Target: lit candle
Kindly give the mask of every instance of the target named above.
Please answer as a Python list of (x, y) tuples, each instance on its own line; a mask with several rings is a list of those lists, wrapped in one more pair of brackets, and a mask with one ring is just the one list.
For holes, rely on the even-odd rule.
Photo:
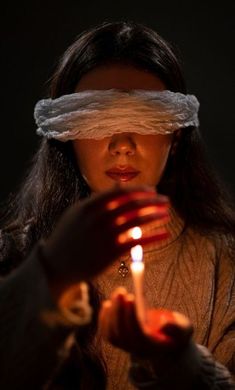
[[(144, 298), (143, 283), (144, 271), (143, 254), (143, 250), (141, 245), (137, 245), (131, 248), (131, 256), (132, 258), (131, 269), (133, 280), (135, 294), (135, 298), (137, 315), (140, 321), (141, 322), (145, 322), (145, 305)], [(132, 229), (131, 236), (135, 239), (139, 239), (142, 235), (142, 231), (138, 226)]]

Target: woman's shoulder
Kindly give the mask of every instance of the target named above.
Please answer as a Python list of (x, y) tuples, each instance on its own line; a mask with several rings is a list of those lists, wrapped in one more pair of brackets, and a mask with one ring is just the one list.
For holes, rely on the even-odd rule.
[(203, 231), (197, 228), (191, 227), (186, 228), (186, 241), (188, 246), (197, 253), (197, 255), (201, 257), (202, 261), (210, 261), (214, 263), (214, 265), (220, 268), (225, 268), (229, 269), (235, 276), (235, 238), (232, 234), (228, 234), (212, 231)]

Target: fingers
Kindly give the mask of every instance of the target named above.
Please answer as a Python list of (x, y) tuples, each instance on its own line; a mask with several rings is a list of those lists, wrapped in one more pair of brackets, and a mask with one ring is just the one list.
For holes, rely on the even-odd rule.
[(137, 339), (143, 338), (142, 331), (139, 324), (137, 319), (135, 310), (134, 297), (132, 294), (128, 294), (124, 288), (118, 287), (112, 294), (109, 300), (103, 302), (102, 308), (100, 312), (99, 319), (100, 328), (103, 335), (106, 339), (114, 345), (127, 351), (133, 351)]
[[(132, 238), (131, 234), (127, 231), (134, 227), (146, 225), (154, 221), (156, 222), (155, 227), (156, 228), (158, 228), (160, 234), (164, 232), (162, 231), (166, 231), (164, 226), (168, 221), (169, 223), (170, 217), (166, 214), (163, 218), (162, 216), (160, 220), (159, 213), (157, 212), (152, 211), (151, 214), (146, 215), (142, 216), (134, 216), (120, 226), (113, 228), (115, 235), (121, 234), (125, 232), (127, 233), (126, 235), (126, 239), (131, 238)], [(137, 242), (137, 239), (135, 239), (135, 242)], [(120, 241), (122, 240), (117, 240)], [(133, 245), (133, 240), (132, 243)]]
[(119, 198), (111, 202), (112, 204), (116, 203), (116, 208), (109, 209), (109, 202), (104, 206), (100, 205), (100, 203), (96, 204), (96, 209), (91, 212), (97, 222), (97, 223), (108, 224), (113, 227), (121, 226), (122, 225), (136, 217), (144, 217), (155, 213), (155, 220), (160, 219), (165, 217), (168, 215), (167, 212), (169, 208), (169, 201), (167, 200), (159, 202), (157, 194), (150, 193), (141, 193), (141, 198), (139, 198), (140, 194), (138, 191), (137, 193), (133, 193), (125, 194), (125, 202), (123, 202), (124, 197), (122, 197), (122, 205), (119, 204)]
[(125, 300), (124, 296), (128, 294), (125, 289), (119, 286), (112, 294), (109, 300), (104, 301), (102, 307), (101, 311), (100, 316), (101, 329), (103, 334), (109, 341), (115, 345), (119, 345), (121, 341), (122, 333), (125, 335), (126, 331), (128, 331), (123, 324), (123, 320), (127, 326), (125, 311)]
[(114, 345), (130, 353), (150, 358), (164, 355), (183, 348), (189, 341), (192, 334), (192, 326), (188, 318), (179, 313), (161, 309), (153, 309), (147, 311), (147, 324), (142, 326), (137, 319), (134, 299), (133, 295), (128, 294), (124, 288), (119, 288), (114, 291), (109, 300), (103, 303), (99, 318), (99, 322), (102, 334), (106, 339)]
[(134, 222), (133, 220), (138, 217), (140, 221), (141, 219), (142, 218), (147, 217), (150, 215), (154, 215), (156, 222), (158, 219), (160, 223), (163, 223), (164, 219), (168, 219), (168, 210), (167, 208), (160, 210), (159, 209), (157, 204), (155, 204), (155, 201), (151, 201), (151, 203), (148, 199), (148, 201), (143, 202), (142, 201), (140, 205), (139, 202), (135, 204), (131, 205), (127, 204), (125, 208), (127, 209), (124, 211), (120, 210), (122, 211), (117, 210), (116, 214), (117, 216), (112, 216), (112, 217), (114, 221), (114, 226), (119, 227), (119, 226), (123, 226), (130, 221)]
[(111, 211), (108, 215), (113, 218), (117, 226), (122, 224), (133, 216), (138, 215), (144, 216), (150, 214), (152, 211), (158, 213), (160, 217), (164, 217), (167, 213), (168, 207), (168, 203), (162, 203), (159, 207), (159, 202), (155, 195), (154, 197), (150, 197), (139, 199), (131, 199), (121, 206)]
[(180, 313), (163, 309), (153, 309), (148, 312), (148, 319), (147, 323), (145, 327), (145, 332), (153, 339), (171, 348), (182, 347), (187, 343), (192, 335), (193, 331), (192, 325), (190, 321), (187, 317)]
[[(115, 235), (120, 234), (131, 228), (136, 226), (143, 225), (150, 222), (155, 221), (155, 227), (160, 226), (165, 224), (170, 220), (169, 213), (169, 208), (170, 204), (168, 198), (162, 195), (160, 203), (158, 197), (158, 195), (154, 192), (138, 192), (131, 192), (121, 197), (122, 203), (118, 205), (120, 198), (112, 201), (111, 203), (116, 204), (116, 208), (107, 213), (103, 213), (103, 209), (101, 212), (102, 217), (99, 219), (99, 223), (109, 223), (113, 231), (115, 231)], [(125, 197), (125, 203), (123, 200)]]
[[(94, 272), (98, 272), (105, 266), (110, 263), (120, 255), (129, 250), (135, 245), (147, 245), (157, 241), (166, 239), (169, 235), (164, 226), (169, 220), (169, 199), (165, 196), (156, 194), (156, 192), (153, 188), (139, 187), (134, 189), (118, 189), (95, 196), (84, 203), (77, 204), (76, 207), (81, 207), (80, 214), (73, 208), (70, 212), (67, 224), (72, 232), (76, 232), (77, 236), (79, 236), (78, 228), (85, 230), (85, 234), (81, 235), (91, 238), (99, 256), (104, 260), (99, 263), (99, 267), (93, 268)], [(150, 223), (154, 223), (154, 234), (142, 237), (137, 240), (133, 239), (128, 231), (136, 226), (143, 226)], [(69, 243), (74, 241), (74, 234), (68, 236)], [(94, 249), (90, 248), (91, 258), (93, 258)], [(85, 222), (81, 226), (81, 221)], [(105, 248), (106, 253), (103, 254)]]
[(182, 345), (181, 346), (187, 343), (191, 337), (193, 332), (193, 327), (189, 319), (182, 314), (177, 312), (172, 312), (174, 318), (174, 322), (170, 323), (166, 323), (162, 328), (162, 332), (172, 339), (172, 343), (173, 341), (176, 346), (178, 345)]
[(119, 188), (114, 190), (108, 191), (99, 195), (96, 195), (95, 198), (90, 199), (87, 203), (87, 207), (96, 211), (99, 209), (112, 211), (132, 200), (134, 201), (144, 199), (151, 198), (158, 199), (159, 207), (163, 206), (164, 207), (166, 203), (169, 203), (169, 199), (163, 195), (157, 195), (156, 190), (152, 187), (143, 186), (143, 187), (124, 189)]
[(99, 313), (99, 326), (101, 333), (104, 337), (105, 338), (109, 340), (109, 325), (111, 306), (111, 301), (109, 300), (107, 300), (103, 302)]
[(136, 226), (139, 226), (155, 221), (155, 227), (157, 227), (166, 224), (170, 219), (168, 211), (168, 207), (166, 204), (159, 208), (158, 201), (154, 198), (148, 198), (150, 199), (132, 200), (128, 201), (126, 204), (108, 213), (103, 214), (101, 218), (99, 218), (99, 224), (108, 224), (112, 230), (115, 236), (117, 236)]
[(128, 251), (134, 246), (137, 245), (147, 246), (147, 245), (152, 243), (161, 241), (165, 240), (169, 237), (169, 233), (165, 230), (164, 231), (163, 229), (158, 232), (154, 234), (138, 239), (133, 240), (133, 239), (123, 243), (119, 243), (119, 245), (116, 250), (117, 251), (117, 255), (119, 256)]
[[(146, 188), (143, 190), (139, 188), (135, 190), (118, 190), (107, 193), (103, 196), (98, 198), (98, 201), (93, 202), (92, 207), (96, 206), (92, 213), (93, 225), (94, 229), (100, 230), (100, 226), (103, 226), (103, 230), (108, 232), (110, 242), (116, 243), (117, 246), (124, 243), (123, 248), (118, 248), (118, 252), (130, 249), (133, 245), (133, 241), (128, 230), (136, 226), (142, 226), (152, 222), (154, 222), (156, 227), (160, 227), (169, 221), (169, 201), (167, 197), (159, 195), (152, 189)], [(139, 241), (135, 241), (135, 245), (140, 244), (146, 245), (155, 241), (163, 240), (168, 237), (168, 235), (165, 229), (159, 229), (154, 235), (147, 237), (142, 237)], [(127, 242), (129, 238), (129, 244)]]
[(147, 189), (149, 190), (134, 190), (132, 189), (131, 191), (120, 194), (116, 194), (118, 195), (113, 199), (106, 203), (106, 208), (111, 211), (112, 210), (116, 210), (124, 205), (124, 207), (127, 202), (133, 201), (135, 202), (139, 200), (140, 201), (146, 199), (152, 199), (156, 201), (159, 207), (159, 210), (162, 206), (163, 208), (169, 203), (169, 199), (166, 196), (157, 194), (155, 190)]
[(159, 219), (167, 217), (167, 212), (170, 206), (169, 198), (163, 195), (158, 195), (153, 187), (141, 187), (136, 189), (118, 189), (107, 192), (100, 195), (97, 195), (93, 198), (85, 201), (85, 207), (99, 224), (102, 223), (109, 223), (114, 226), (119, 226), (124, 225), (136, 217), (140, 218), (137, 222), (141, 221), (141, 218), (153, 214), (155, 215), (155, 219)]

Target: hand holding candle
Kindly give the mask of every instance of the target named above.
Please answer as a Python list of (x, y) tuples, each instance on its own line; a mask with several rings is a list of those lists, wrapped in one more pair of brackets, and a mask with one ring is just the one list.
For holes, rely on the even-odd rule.
[[(133, 281), (135, 295), (129, 293), (123, 288), (118, 288), (111, 294), (110, 299), (103, 301), (99, 315), (99, 323), (101, 334), (110, 342), (114, 345), (130, 353), (140, 356), (154, 359), (158, 356), (162, 359), (163, 353), (177, 349), (184, 348), (187, 343), (190, 339), (192, 332), (190, 321), (178, 313), (173, 312), (160, 308), (148, 308), (144, 298), (144, 274), (143, 251), (142, 246), (165, 239), (169, 236), (164, 223), (169, 221), (168, 207), (167, 203), (163, 204), (151, 204), (151, 210), (149, 210), (148, 200), (144, 206), (141, 198), (141, 206), (143, 210), (141, 213), (141, 218), (149, 217), (151, 212), (151, 216), (156, 220), (158, 229), (151, 231), (150, 234), (143, 237), (141, 227), (147, 221), (138, 220), (140, 214), (134, 210), (130, 214), (130, 209), (121, 204), (120, 208), (122, 212), (121, 219), (117, 225), (119, 230), (122, 235), (122, 240), (118, 240), (120, 246), (130, 252), (132, 259), (131, 270)], [(111, 209), (116, 211), (118, 204), (113, 202)]]
[(112, 293), (109, 299), (103, 302), (99, 315), (99, 325), (101, 333), (106, 339), (114, 345), (130, 353), (150, 359), (158, 359), (162, 360), (163, 356), (174, 351), (184, 349), (188, 343), (191, 337), (193, 329), (189, 319), (180, 313), (160, 308), (152, 308), (144, 307), (144, 312), (145, 323), (141, 322), (137, 316), (136, 305), (140, 302), (134, 298), (133, 294), (128, 293), (124, 287), (118, 287)]

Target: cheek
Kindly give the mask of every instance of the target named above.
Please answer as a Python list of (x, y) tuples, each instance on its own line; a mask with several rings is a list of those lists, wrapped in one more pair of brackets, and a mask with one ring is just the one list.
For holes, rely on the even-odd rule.
[(161, 149), (161, 152), (158, 154), (161, 155), (162, 164), (165, 165), (168, 159), (169, 153), (170, 153), (171, 145), (170, 143), (166, 143), (166, 145), (165, 143)]
[(161, 170), (164, 170), (167, 163), (171, 148), (171, 142), (166, 142), (168, 143), (165, 143), (161, 149), (161, 157), (162, 165)]
[(149, 156), (149, 160), (153, 160), (152, 161), (157, 163), (157, 165), (161, 165), (161, 161), (164, 165), (168, 157), (172, 142), (171, 138), (166, 136), (155, 136), (151, 139), (148, 139), (148, 141), (145, 146), (145, 154)]
[(107, 148), (106, 142), (102, 140), (75, 140), (74, 145), (74, 150), (77, 163), (79, 169), (84, 179), (93, 192), (98, 192), (103, 189), (102, 184), (103, 178), (102, 174), (103, 170), (103, 162), (104, 158), (105, 148)]
[(146, 149), (146, 158), (148, 162), (149, 169), (147, 170), (147, 174), (151, 176), (156, 185), (159, 181), (162, 175), (163, 174), (168, 160), (169, 154), (171, 147), (171, 142), (165, 142), (167, 141), (159, 143), (154, 142), (147, 148)]
[(73, 143), (74, 152), (75, 154), (76, 160), (81, 171), (86, 170), (84, 171), (89, 171), (94, 165), (98, 159), (101, 153), (101, 145), (95, 141), (91, 140), (75, 140)]

